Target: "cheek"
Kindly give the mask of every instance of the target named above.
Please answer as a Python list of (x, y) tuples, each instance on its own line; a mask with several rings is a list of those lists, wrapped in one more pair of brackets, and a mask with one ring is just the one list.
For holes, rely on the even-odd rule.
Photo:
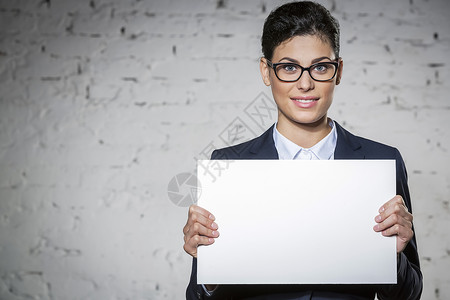
[(272, 94), (274, 99), (277, 104), (277, 106), (282, 106), (286, 104), (286, 99), (287, 99), (289, 94), (288, 91), (285, 86), (276, 83), (272, 83)]
[(289, 92), (292, 87), (292, 84), (280, 82), (279, 80), (274, 80), (272, 79), (271, 81), (272, 93), (281, 97), (286, 96), (288, 96)]
[(324, 90), (324, 95), (328, 98), (330, 99), (327, 99), (331, 101), (333, 97), (334, 91), (334, 86), (335, 88), (334, 84), (330, 85), (329, 85), (325, 87), (324, 86), (323, 92)]

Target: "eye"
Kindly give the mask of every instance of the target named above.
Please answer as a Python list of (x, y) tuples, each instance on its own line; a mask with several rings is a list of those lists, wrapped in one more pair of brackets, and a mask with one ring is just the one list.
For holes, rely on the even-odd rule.
[(281, 64), (283, 65), (279, 65), (279, 71), (282, 71), (288, 73), (294, 73), (298, 71), (298, 66), (294, 64)]
[(328, 72), (326, 71), (330, 70), (333, 66), (334, 65), (323, 63), (319, 64), (316, 64), (313, 69), (314, 72), (323, 73)]

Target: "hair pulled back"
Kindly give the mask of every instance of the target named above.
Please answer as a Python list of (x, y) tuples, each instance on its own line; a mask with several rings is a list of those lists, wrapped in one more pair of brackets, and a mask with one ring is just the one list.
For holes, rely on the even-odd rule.
[(264, 25), (262, 39), (261, 37), (262, 50), (264, 57), (270, 60), (272, 59), (275, 48), (283, 42), (296, 36), (315, 35), (330, 44), (337, 58), (340, 50), (340, 31), (338, 22), (325, 7), (317, 3), (308, 1), (286, 3), (272, 11), (266, 19)]

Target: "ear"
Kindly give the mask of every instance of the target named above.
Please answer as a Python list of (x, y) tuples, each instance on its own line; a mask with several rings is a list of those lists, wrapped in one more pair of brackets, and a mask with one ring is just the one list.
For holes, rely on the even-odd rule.
[(270, 69), (267, 64), (266, 58), (262, 57), (260, 60), (260, 70), (263, 81), (266, 86), (270, 86), (271, 85), (270, 78)]
[(336, 76), (336, 85), (339, 85), (341, 81), (343, 70), (343, 62), (342, 58), (339, 58), (339, 64)]

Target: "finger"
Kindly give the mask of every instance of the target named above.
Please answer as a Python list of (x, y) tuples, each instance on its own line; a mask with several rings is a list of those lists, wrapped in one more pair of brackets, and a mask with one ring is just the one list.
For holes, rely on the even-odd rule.
[(411, 222), (413, 218), (412, 216), (409, 212), (401, 197), (397, 196), (392, 199), (380, 208), (380, 213), (375, 219), (375, 221), (379, 223), (382, 222), (390, 216), (394, 214), (405, 218), (409, 221)]
[(392, 209), (392, 207), (404, 205), (402, 206), (406, 207), (405, 203), (402, 197), (403, 196), (397, 195), (381, 206), (383, 207), (380, 207), (379, 212), (380, 213), (384, 212), (390, 209)]
[(413, 219), (413, 218), (412, 214), (407, 211), (406, 207), (400, 206), (394, 206), (384, 212), (380, 213), (379, 215), (375, 217), (375, 221), (378, 223), (384, 222), (386, 220), (394, 216), (398, 217), (399, 219), (403, 219), (407, 221), (412, 223)]
[[(193, 237), (197, 235), (204, 236), (212, 238), (218, 238), (220, 234), (218, 230), (216, 229), (217, 230), (210, 229), (198, 223), (194, 223), (190, 228), (184, 235), (184, 241), (186, 242)], [(213, 226), (217, 228), (217, 225)]]
[(195, 224), (198, 224), (206, 228), (208, 228), (212, 230), (217, 230), (218, 226), (215, 222), (210, 219), (208, 219), (201, 215), (196, 214), (192, 214), (194, 215), (191, 215), (183, 229), (184, 236), (185, 235), (189, 235), (191, 236), (196, 234), (199, 232), (195, 230), (200, 228), (198, 227), (194, 227)]
[(185, 243), (183, 247), (185, 251), (189, 254), (194, 257), (197, 257), (197, 250), (198, 246), (203, 245), (210, 245), (214, 243), (214, 239), (203, 236), (199, 236), (198, 235), (194, 236)]
[(186, 225), (183, 229), (183, 233), (186, 235), (194, 235), (200, 233), (199, 229), (200, 230), (203, 230), (202, 227), (212, 230), (217, 230), (219, 225), (210, 219), (208, 219), (201, 215), (196, 214), (192, 214)]
[(382, 235), (387, 237), (392, 236), (396, 236), (406, 243), (410, 241), (413, 237), (414, 233), (411, 228), (403, 226), (397, 224), (388, 228), (382, 232)]
[(189, 210), (188, 214), (190, 215), (196, 213), (201, 215), (209, 219), (214, 221), (215, 219), (214, 215), (212, 214), (207, 210), (199, 206), (195, 205), (191, 205), (189, 208)]
[[(412, 228), (412, 223), (408, 219), (401, 216), (397, 214), (392, 214), (387, 218), (374, 226), (374, 230), (377, 232), (383, 231), (387, 229), (396, 225), (398, 225), (403, 226), (408, 228)], [(376, 217), (376, 221), (378, 220)]]
[[(191, 227), (187, 234), (185, 236), (188, 238), (197, 235), (204, 236), (208, 237), (215, 238), (219, 236), (219, 232), (216, 230), (211, 229), (204, 226), (199, 223), (194, 223)], [(218, 227), (216, 224), (214, 227)]]
[(199, 223), (206, 227), (208, 227), (212, 229), (216, 229), (218, 228), (216, 223), (214, 223), (215, 217), (210, 213), (206, 210), (198, 206), (192, 205), (189, 209), (189, 213), (187, 222), (183, 229), (183, 234), (187, 234), (191, 227), (194, 223)]
[(396, 195), (384, 204), (382, 205), (384, 206), (380, 207), (380, 212), (395, 204), (399, 204), (404, 203), (402, 196), (398, 195)]

